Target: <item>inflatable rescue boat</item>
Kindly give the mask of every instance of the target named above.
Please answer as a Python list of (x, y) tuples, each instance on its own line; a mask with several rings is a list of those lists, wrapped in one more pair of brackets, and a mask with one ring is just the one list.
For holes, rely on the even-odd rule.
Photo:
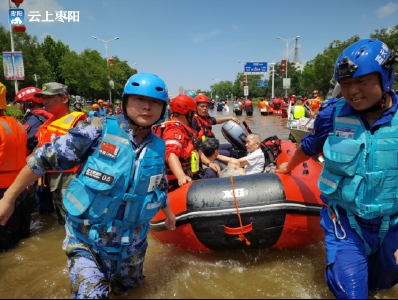
[[(165, 227), (165, 216), (161, 211), (151, 222), (151, 228), (153, 236), (162, 243), (170, 244), (187, 250), (205, 252), (224, 250), (280, 248), (281, 249), (303, 247), (319, 242), (325, 237), (320, 226), (320, 212), (322, 208), (322, 202), (320, 198), (320, 192), (317, 185), (322, 168), (313, 159), (296, 168), (290, 175), (264, 174), (226, 178), (196, 181), (184, 186), (169, 194), (171, 208), (176, 215), (176, 231), (167, 231)], [(243, 144), (248, 132), (243, 127), (231, 126), (229, 121), (223, 126), (223, 133), (236, 148)], [(297, 146), (291, 142), (283, 141), (278, 163), (288, 162), (293, 156)]]

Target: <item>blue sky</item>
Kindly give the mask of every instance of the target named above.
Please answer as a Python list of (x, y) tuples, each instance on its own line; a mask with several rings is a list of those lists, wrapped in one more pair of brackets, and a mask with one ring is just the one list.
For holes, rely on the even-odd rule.
[[(180, 85), (190, 89), (208, 89), (214, 82), (212, 78), (234, 81), (237, 72), (244, 70), (238, 61), (278, 61), (286, 55), (286, 43), (275, 39), (276, 35), (286, 39), (300, 35), (300, 59), (304, 62), (313, 58), (335, 39), (344, 40), (356, 34), (366, 39), (375, 29), (389, 28), (398, 24), (398, 0), (336, 0), (332, 1), (296, 0), (273, 1), (263, 0), (202, 0), (198, 1), (180, 0), (78, 0), (25, 0), (21, 7), (27, 13), (32, 10), (41, 12), (43, 18), (47, 12), (55, 14), (58, 10), (80, 11), (80, 23), (32, 23), (26, 20), (27, 33), (38, 36), (41, 42), (48, 33), (56, 40), (60, 39), (73, 50), (80, 52), (86, 48), (96, 49), (105, 56), (105, 49), (102, 43), (90, 37), (96, 36), (102, 39), (110, 39), (120, 36), (120, 40), (111, 42), (109, 46), (109, 55), (116, 55), (132, 64), (138, 62), (138, 71), (155, 73), (165, 80), (172, 95), (176, 96)], [(0, 23), (8, 25), (8, 13), (7, 0), (0, 0)], [(289, 58), (293, 58), (293, 42), (291, 42)]]

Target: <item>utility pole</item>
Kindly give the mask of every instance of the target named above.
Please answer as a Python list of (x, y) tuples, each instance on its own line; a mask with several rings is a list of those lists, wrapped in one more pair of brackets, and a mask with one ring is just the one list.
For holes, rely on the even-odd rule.
[(275, 75), (274, 77), (275, 73), (275, 62), (274, 62), (270, 64), (272, 67), (272, 71), (271, 69), (272, 75), (272, 98), (273, 100), (275, 96), (274, 93), (274, 88), (275, 84), (274, 81)]
[(38, 86), (38, 81), (37, 83), (38, 79), (40, 79), (40, 76), (36, 74), (34, 74), (36, 85), (37, 88)]
[[(13, 70), (15, 78), (16, 78), (16, 73), (15, 60), (14, 56), (15, 50), (14, 43), (13, 32), (11, 24), (9, 24), (10, 35), (11, 39), (12, 57), (13, 66)], [(18, 83), (17, 79), (15, 79), (15, 94), (17, 94), (19, 92)], [(7, 0), (9, 5), (9, 9), (11, 9), (11, 1), (9, 0)]]

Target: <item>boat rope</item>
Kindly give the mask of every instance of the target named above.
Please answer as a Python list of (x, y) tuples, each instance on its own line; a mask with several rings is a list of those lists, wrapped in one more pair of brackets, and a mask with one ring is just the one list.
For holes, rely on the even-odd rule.
[(244, 228), (242, 222), (241, 216), (239, 211), (238, 202), (236, 197), (234, 185), (233, 176), (230, 176), (231, 181), (232, 185), (232, 188), (235, 201), (235, 207), (236, 205), (237, 214), (239, 219), (241, 230), (241, 234), (239, 235), (239, 239), (242, 243), (245, 239), (246, 242), (246, 245), (249, 246), (251, 245), (250, 241), (245, 237), (244, 232)]

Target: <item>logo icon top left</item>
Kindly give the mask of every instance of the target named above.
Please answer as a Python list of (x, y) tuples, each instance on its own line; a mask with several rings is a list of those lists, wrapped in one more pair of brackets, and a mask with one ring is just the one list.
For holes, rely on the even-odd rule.
[(9, 12), (9, 24), (12, 25), (24, 25), (25, 21), (25, 14), (23, 9), (10, 9)]

